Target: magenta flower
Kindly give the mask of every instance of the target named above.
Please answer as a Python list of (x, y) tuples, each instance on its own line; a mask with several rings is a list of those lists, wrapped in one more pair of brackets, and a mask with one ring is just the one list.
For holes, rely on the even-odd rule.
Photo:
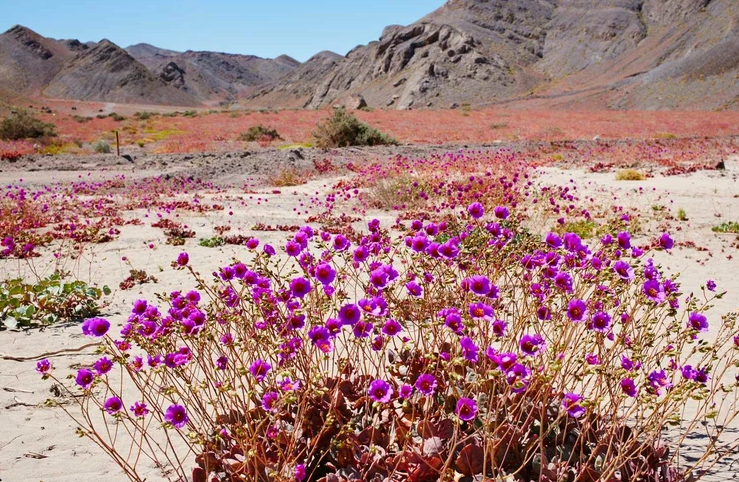
[(622, 250), (628, 249), (632, 246), (630, 242), (631, 238), (630, 233), (624, 231), (617, 234), (617, 241)]
[(365, 338), (372, 334), (372, 331), (374, 327), (372, 323), (368, 321), (361, 320), (355, 323), (353, 327), (353, 331), (354, 335), (358, 338)]
[(706, 283), (706, 287), (709, 291), (714, 292), (716, 288), (717, 285), (716, 284), (713, 280), (708, 280)]
[(96, 318), (90, 318), (85, 320), (82, 325), (82, 330), (83, 334), (87, 336), (98, 337), (103, 337), (109, 331), (110, 327), (110, 323), (106, 320), (102, 318), (94, 317)]
[(523, 353), (528, 356), (536, 356), (545, 350), (546, 346), (546, 342), (542, 336), (538, 334), (534, 334), (532, 335), (525, 335), (521, 338), (520, 343), (520, 347)]
[(582, 322), (588, 318), (588, 313), (587, 306), (583, 300), (578, 299), (574, 299), (569, 302), (568, 307), (567, 314), (568, 318), (574, 322)]
[(405, 399), (409, 398), (412, 394), (413, 390), (412, 386), (407, 384), (403, 384), (400, 389), (399, 392), (399, 397)]
[(183, 406), (177, 404), (173, 404), (167, 409), (164, 417), (165, 421), (169, 423), (178, 429), (183, 428), (189, 421), (186, 410)]
[(643, 292), (647, 297), (651, 301), (658, 304), (663, 303), (666, 297), (665, 292), (663, 287), (658, 280), (654, 279), (648, 279), (643, 285)]
[(265, 244), (263, 248), (264, 253), (271, 257), (272, 255), (273, 257), (276, 253), (275, 248), (268, 244)]
[(46, 375), (52, 370), (52, 365), (49, 361), (48, 359), (43, 359), (39, 361), (38, 361), (36, 365), (36, 370), (39, 374)]
[(479, 303), (474, 303), (469, 306), (469, 313), (472, 318), (476, 320), (484, 319), (492, 322), (494, 315), (494, 311), (492, 307), (484, 303), (478, 302)]
[(448, 308), (439, 312), (439, 316), (444, 318), (444, 325), (456, 333), (461, 334), (463, 330), (463, 327), (461, 315), (456, 308)]
[(418, 377), (415, 384), (415, 388), (424, 395), (427, 396), (433, 395), (437, 387), (437, 382), (434, 376), (430, 374), (423, 374)]
[(360, 320), (361, 316), (361, 312), (357, 305), (353, 304), (348, 304), (343, 306), (339, 311), (338, 315), (339, 319), (344, 326), (348, 325), (352, 326)]
[(505, 373), (506, 380), (513, 392), (518, 393), (526, 389), (529, 383), (529, 378), (531, 374), (531, 369), (520, 363), (514, 363)]
[(622, 280), (627, 281), (631, 281), (634, 277), (634, 271), (632, 267), (627, 263), (620, 260), (614, 263), (613, 269)]
[(562, 246), (563, 242), (562, 239), (555, 233), (551, 232), (546, 235), (545, 242), (552, 248), (558, 248)]
[(406, 283), (406, 288), (409, 294), (415, 297), (421, 297), (423, 294), (423, 288), (417, 283), (413, 281)]
[(465, 336), (460, 339), (460, 345), (465, 359), (474, 363), (478, 362), (478, 355), (479, 349), (472, 339)]
[(312, 342), (316, 346), (325, 353), (332, 351), (331, 334), (328, 328), (324, 326), (315, 326), (310, 329), (308, 333), (308, 337)]
[(106, 357), (102, 357), (93, 364), (94, 369), (99, 376), (109, 373), (113, 366), (113, 362)]
[(112, 396), (105, 401), (104, 405), (104, 409), (107, 413), (112, 415), (122, 410), (123, 406), (122, 402), (120, 398), (116, 396)]
[(568, 273), (564, 272), (559, 272), (554, 279), (554, 283), (557, 288), (562, 291), (568, 292), (568, 293), (573, 291), (573, 284), (572, 277)]
[(659, 241), (660, 245), (663, 249), (668, 250), (672, 249), (674, 245), (674, 241), (671, 238), (668, 233), (663, 233), (660, 238)]
[(695, 330), (699, 332), (707, 332), (709, 327), (706, 317), (700, 313), (695, 312), (691, 312), (688, 319), (687, 328)]
[(336, 272), (332, 266), (328, 263), (320, 263), (315, 269), (315, 276), (318, 281), (324, 285), (329, 285), (335, 280), (336, 276)]
[(393, 390), (391, 386), (385, 381), (380, 379), (376, 379), (371, 382), (369, 386), (368, 395), (372, 400), (376, 402), (387, 403), (391, 400), (393, 394)]
[(672, 387), (672, 383), (669, 380), (664, 370), (655, 370), (648, 375), (647, 379), (653, 391), (659, 396), (661, 393), (663, 388), (668, 390)]
[(459, 419), (467, 422), (472, 420), (476, 417), (478, 410), (477, 405), (475, 401), (469, 398), (461, 398), (457, 401), (455, 412)]
[(508, 325), (505, 321), (501, 320), (495, 320), (492, 324), (493, 333), (494, 333), (496, 337), (500, 337), (499, 338), (504, 336)]
[(133, 413), (135, 417), (142, 417), (146, 416), (149, 412), (147, 405), (143, 402), (137, 400), (130, 408), (131, 412)]
[(470, 216), (475, 219), (480, 219), (484, 214), (484, 208), (482, 204), (478, 202), (476, 202), (469, 205), (467, 210)]
[(633, 380), (629, 378), (624, 378), (620, 383), (622, 391), (628, 396), (634, 398), (637, 396), (638, 391), (635, 384)]
[(277, 401), (279, 400), (279, 393), (272, 391), (265, 393), (262, 399), (262, 408), (267, 412), (276, 412), (277, 410), (275, 406)]
[(496, 218), (504, 220), (508, 218), (510, 213), (509, 214), (509, 210), (506, 207), (502, 206), (498, 206), (494, 208), (494, 214)]
[(294, 476), (296, 481), (298, 482), (302, 482), (306, 477), (306, 468), (304, 464), (299, 464), (295, 467), (294, 472)]
[(579, 404), (583, 399), (583, 397), (579, 395), (572, 392), (568, 392), (563, 399), (562, 403), (562, 407), (566, 410), (569, 416), (573, 418), (578, 418), (585, 414), (585, 409)]
[(252, 363), (249, 369), (251, 374), (255, 377), (258, 382), (262, 382), (266, 377), (267, 373), (272, 369), (271, 365), (265, 361), (259, 359)]
[(590, 328), (595, 331), (602, 333), (607, 333), (610, 329), (611, 324), (612, 320), (610, 315), (604, 312), (598, 312), (593, 315), (590, 324)]
[(76, 378), (76, 382), (81, 388), (86, 389), (90, 388), (94, 380), (94, 375), (90, 370), (82, 368), (78, 372)]
[(290, 289), (294, 297), (301, 298), (301, 299), (307, 295), (312, 289), (310, 282), (306, 279), (302, 277), (294, 278), (290, 283)]
[(465, 282), (469, 290), (478, 295), (485, 296), (490, 292), (491, 288), (491, 284), (489, 279), (485, 276), (480, 275), (476, 275), (466, 279)]
[(184, 252), (183, 252), (178, 255), (176, 263), (180, 266), (183, 267), (187, 265), (189, 261), (189, 257), (188, 253)]
[(383, 289), (387, 287), (389, 282), (389, 275), (384, 268), (379, 268), (371, 271), (369, 278), (371, 283), (375, 288), (379, 289)]
[(382, 328), (382, 333), (390, 337), (398, 335), (402, 330), (402, 326), (396, 320), (392, 319), (388, 319), (384, 324)]

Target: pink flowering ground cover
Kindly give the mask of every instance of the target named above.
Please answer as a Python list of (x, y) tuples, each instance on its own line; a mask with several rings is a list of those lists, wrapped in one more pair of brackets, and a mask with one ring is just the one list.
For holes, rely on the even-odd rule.
[[(652, 239), (637, 242), (638, 220), (626, 210), (587, 203), (569, 186), (541, 186), (527, 161), (510, 152), (487, 153), (461, 152), (421, 159), (394, 158), (388, 162), (349, 167), (356, 174), (338, 181), (327, 195), (313, 197), (310, 205), (323, 211), (313, 226), (304, 225), (275, 245), (250, 236), (239, 258), (203, 276), (184, 249), (168, 268), (189, 274), (195, 287), (135, 301), (123, 329), (114, 329), (106, 318), (91, 318), (82, 323), (82, 333), (103, 343), (97, 357), (71, 373), (55, 368), (53, 361), (40, 360), (36, 371), (71, 391), (76, 406), (60, 405), (79, 426), (78, 433), (99, 446), (134, 481), (144, 480), (139, 470), (144, 459), (171, 468), (170, 480), (219, 481), (428, 481), (460, 479), (535, 481), (681, 481), (699, 477), (716, 459), (717, 451), (737, 448), (711, 445), (704, 456), (687, 464), (679, 456), (684, 440), (699, 427), (717, 441), (737, 414), (736, 365), (739, 349), (736, 314), (714, 317), (709, 306), (724, 295), (713, 285), (686, 288), (655, 261), (656, 255), (676, 248), (671, 233), (664, 231)], [(595, 218), (599, 226), (586, 238), (567, 228)], [(396, 217), (382, 222), (364, 214), (380, 207)], [(664, 427), (675, 427), (676, 435), (666, 440)], [(694, 406), (694, 416), (684, 419), (686, 405)], [(364, 223), (340, 214), (362, 215)], [(119, 433), (131, 441), (121, 446)], [(74, 385), (61, 381), (69, 374)]]

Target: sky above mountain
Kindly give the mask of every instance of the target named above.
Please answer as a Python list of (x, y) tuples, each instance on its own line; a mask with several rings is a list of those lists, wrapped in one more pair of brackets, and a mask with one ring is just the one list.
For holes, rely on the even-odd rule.
[(269, 59), (285, 53), (303, 62), (319, 51), (330, 50), (343, 55), (356, 46), (377, 39), (385, 25), (412, 23), (443, 4), (445, 0), (373, 0), (365, 3), (348, 0), (154, 0), (128, 0), (120, 2), (102, 2), (98, 0), (39, 0), (30, 3), (13, 0), (0, 0), (0, 9), (3, 13), (0, 23), (0, 31), (4, 31), (16, 24), (21, 24), (47, 37), (96, 41), (106, 38), (123, 47), (142, 42), (173, 50), (204, 50), (257, 55)]

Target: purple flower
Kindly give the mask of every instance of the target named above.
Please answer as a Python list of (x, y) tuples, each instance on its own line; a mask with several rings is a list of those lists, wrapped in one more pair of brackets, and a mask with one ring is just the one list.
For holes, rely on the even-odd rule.
[(569, 302), (568, 307), (567, 314), (568, 318), (574, 322), (581, 322), (587, 319), (588, 313), (587, 306), (583, 300), (578, 299), (574, 299)]
[(518, 393), (524, 390), (528, 386), (531, 373), (530, 369), (524, 365), (519, 363), (515, 363), (505, 372), (506, 380), (513, 392)]
[(484, 319), (489, 321), (493, 321), (494, 311), (492, 307), (484, 303), (478, 302), (479, 303), (474, 303), (469, 306), (469, 313), (472, 318), (476, 320)]
[(391, 386), (385, 381), (380, 379), (376, 379), (371, 382), (369, 386), (368, 395), (374, 402), (388, 403), (391, 399), (393, 394), (393, 390)]
[(116, 396), (112, 396), (105, 401), (104, 405), (104, 409), (107, 413), (112, 415), (122, 410), (123, 406), (122, 402), (120, 398)]
[(491, 288), (491, 284), (489, 279), (485, 276), (480, 275), (476, 275), (466, 279), (465, 281), (467, 286), (469, 290), (478, 295), (485, 296), (490, 292)]
[(268, 244), (265, 244), (263, 248), (265, 254), (266, 254), (271, 257), (272, 255), (273, 257), (276, 253), (275, 248)]
[(399, 392), (399, 397), (402, 398), (406, 399), (408, 398), (412, 395), (413, 391), (413, 387), (412, 386), (407, 384), (403, 384), (400, 389)]
[(343, 306), (339, 311), (338, 315), (339, 319), (344, 326), (348, 325), (352, 326), (360, 320), (361, 316), (361, 311), (357, 305), (353, 304), (348, 304)]
[(309, 331), (308, 336), (312, 343), (325, 353), (332, 351), (331, 334), (329, 329), (324, 326), (313, 326)]
[(176, 428), (179, 429), (183, 428), (189, 421), (186, 410), (182, 405), (174, 404), (170, 405), (166, 411), (164, 419)]
[(598, 312), (593, 315), (590, 323), (590, 327), (595, 331), (602, 333), (607, 333), (610, 328), (612, 319), (610, 315), (604, 312)]
[(328, 263), (320, 263), (315, 269), (315, 275), (316, 279), (324, 285), (329, 285), (335, 280), (336, 276), (336, 272), (332, 266)]
[(262, 408), (267, 412), (276, 412), (277, 410), (275, 406), (277, 401), (279, 400), (279, 393), (272, 391), (265, 393), (262, 399)]
[(341, 234), (339, 234), (334, 238), (333, 242), (333, 246), (335, 250), (340, 252), (343, 251), (347, 250), (350, 244), (346, 237)]
[(184, 252), (183, 252), (178, 255), (176, 263), (180, 266), (183, 267), (187, 265), (189, 261), (189, 257), (188, 253)]
[(638, 392), (634, 381), (629, 378), (624, 378), (620, 383), (622, 391), (628, 396), (634, 398), (636, 397)]
[(265, 361), (259, 359), (252, 363), (249, 369), (251, 374), (256, 378), (258, 382), (262, 382), (265, 378), (267, 374), (272, 368), (270, 364)]
[(631, 243), (630, 242), (631, 238), (630, 233), (623, 231), (625, 232), (622, 232), (618, 233), (617, 238), (618, 243), (620, 247), (620, 248), (625, 250), (630, 248), (631, 247)]
[(706, 287), (709, 291), (714, 292), (716, 288), (716, 283), (712, 280), (708, 280), (706, 283)]
[(39, 361), (38, 361), (36, 365), (36, 371), (42, 375), (46, 375), (51, 371), (52, 367), (52, 366), (48, 359), (43, 359)]
[(386, 335), (391, 337), (397, 335), (402, 331), (402, 327), (396, 320), (392, 319), (388, 319), (384, 324), (382, 328), (382, 332)]
[(474, 363), (478, 362), (478, 354), (479, 350), (478, 348), (471, 338), (465, 336), (460, 339), (460, 345), (465, 359)]
[(355, 323), (353, 327), (353, 331), (354, 335), (358, 338), (365, 338), (372, 334), (372, 331), (374, 327), (372, 323), (368, 321), (361, 320)]
[(484, 208), (482, 204), (478, 202), (477, 202), (470, 204), (467, 210), (470, 216), (475, 219), (480, 219), (484, 214)]
[(78, 371), (76, 378), (76, 382), (81, 388), (86, 389), (90, 388), (94, 380), (94, 376), (92, 372), (88, 369), (83, 368)]
[(695, 312), (691, 312), (688, 319), (687, 328), (695, 330), (699, 332), (707, 332), (709, 327), (706, 317), (700, 313)]
[(503, 337), (505, 334), (508, 325), (505, 321), (501, 320), (495, 320), (492, 324), (493, 333), (494, 333), (496, 337)]
[(697, 371), (690, 365), (685, 365), (681, 370), (682, 375), (684, 379), (691, 380), (695, 380), (695, 379), (697, 375)]
[(406, 284), (406, 288), (410, 295), (417, 297), (421, 297), (423, 293), (423, 288), (415, 282), (412, 281)]
[(541, 335), (537, 334), (531, 335), (525, 335), (521, 338), (520, 343), (520, 347), (523, 353), (528, 356), (536, 356), (545, 350), (546, 346), (545, 340)]
[(477, 414), (478, 410), (477, 405), (475, 401), (469, 398), (461, 398), (457, 401), (455, 412), (459, 419), (463, 421), (469, 421), (474, 420)]
[(496, 218), (504, 220), (508, 218), (509, 216), (509, 211), (506, 207), (502, 206), (498, 206), (494, 208), (494, 214)]
[(634, 277), (634, 271), (632, 267), (627, 263), (621, 260), (614, 263), (613, 269), (622, 280), (627, 281), (631, 281)]
[(305, 296), (312, 290), (312, 286), (308, 280), (302, 277), (294, 278), (290, 283), (290, 289), (293, 295), (294, 296), (302, 299)]
[(294, 476), (296, 481), (298, 482), (302, 482), (306, 477), (306, 469), (304, 464), (297, 464), (294, 470)]
[(142, 417), (146, 416), (149, 412), (147, 405), (143, 402), (137, 400), (130, 408), (131, 412), (133, 413), (135, 417)]
[(579, 404), (583, 399), (583, 397), (579, 395), (572, 392), (568, 392), (564, 397), (562, 402), (562, 406), (567, 412), (570, 417), (574, 418), (578, 418), (585, 414), (585, 409)]
[(647, 297), (647, 298), (655, 303), (659, 304), (663, 302), (666, 298), (665, 291), (663, 287), (658, 280), (654, 279), (648, 279), (643, 285), (643, 292)]
[(223, 355), (220, 355), (216, 360), (216, 367), (220, 370), (224, 370), (226, 369), (228, 364), (228, 360), (227, 356)]
[(668, 389), (668, 390), (672, 387), (672, 383), (668, 379), (666, 374), (664, 370), (655, 370), (648, 375), (647, 379), (653, 391), (659, 396), (663, 388)]
[(626, 370), (629, 371), (633, 371), (635, 368), (634, 362), (631, 359), (624, 355), (622, 355), (621, 360), (621, 367)]
[(585, 358), (586, 362), (590, 365), (599, 365), (602, 363), (598, 356), (596, 354), (590, 353), (585, 356)]
[(557, 288), (568, 293), (573, 291), (573, 282), (571, 277), (568, 273), (564, 272), (559, 272), (554, 279), (554, 283)]
[(432, 395), (435, 391), (437, 387), (437, 382), (434, 376), (430, 374), (423, 374), (418, 377), (415, 384), (415, 388), (424, 395), (428, 396)]
[(448, 308), (443, 310), (439, 314), (439, 316), (444, 318), (444, 325), (456, 333), (461, 335), (463, 328), (462, 319), (459, 311), (455, 308)]
[(674, 245), (674, 241), (671, 238), (668, 233), (663, 233), (660, 238), (659, 241), (660, 245), (663, 249), (668, 250), (672, 249)]
[(562, 246), (563, 242), (562, 239), (555, 233), (552, 232), (548, 233), (545, 239), (546, 243), (552, 248), (558, 248)]
[(102, 357), (93, 364), (93, 366), (97, 374), (101, 376), (109, 373), (113, 366), (111, 360), (106, 357)]
[(88, 336), (97, 337), (103, 337), (107, 333), (110, 328), (110, 323), (106, 320), (102, 318), (94, 317), (96, 318), (90, 318), (84, 321), (82, 325), (82, 330), (84, 335)]

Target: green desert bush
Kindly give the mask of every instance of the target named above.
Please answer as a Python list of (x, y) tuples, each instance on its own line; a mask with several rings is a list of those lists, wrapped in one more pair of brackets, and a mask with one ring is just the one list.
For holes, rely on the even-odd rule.
[(59, 322), (82, 320), (99, 314), (100, 308), (99, 301), (103, 295), (111, 294), (107, 285), (102, 288), (92, 287), (81, 281), (65, 281), (59, 272), (32, 284), (20, 279), (7, 280), (0, 283), (0, 329), (30, 328), (48, 325)]
[(92, 147), (93, 149), (96, 153), (107, 154), (111, 153), (111, 148), (107, 141), (101, 140), (99, 140), (94, 143), (93, 143)]
[(634, 169), (624, 169), (617, 172), (616, 176), (616, 180), (621, 181), (642, 181), (646, 179), (646, 176), (642, 173)]
[(32, 116), (28, 112), (20, 111), (22, 112), (5, 117), (0, 124), (0, 139), (7, 140), (18, 140), (30, 138), (51, 137), (56, 135), (54, 124), (46, 123)]
[(258, 125), (250, 127), (247, 132), (240, 134), (240, 140), (248, 142), (261, 141), (273, 141), (277, 139), (283, 139), (276, 130), (272, 128), (258, 124)]
[(333, 116), (323, 123), (318, 125), (314, 135), (316, 142), (316, 146), (320, 148), (330, 148), (356, 146), (397, 145), (398, 141), (390, 136), (381, 132), (362, 122), (343, 108), (335, 109)]

